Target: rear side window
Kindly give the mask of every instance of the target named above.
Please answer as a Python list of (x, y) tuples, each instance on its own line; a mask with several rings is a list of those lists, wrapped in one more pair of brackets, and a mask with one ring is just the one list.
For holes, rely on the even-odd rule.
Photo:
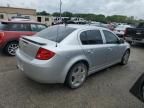
[(31, 31), (30, 25), (29, 24), (15, 23), (10, 23), (9, 26), (9, 30), (12, 31)]
[(0, 22), (0, 30), (8, 30), (8, 23)]
[(9, 24), (9, 30), (14, 31), (18, 31), (22, 30), (22, 25), (20, 24)]
[(4, 23), (0, 23), (0, 30), (14, 31), (31, 31), (30, 25), (29, 24), (15, 23), (8, 23), (2, 22)]
[(31, 31), (30, 24), (21, 24), (22, 28), (22, 31)]
[(80, 38), (83, 45), (88, 45), (89, 43), (89, 41), (88, 41), (86, 32), (82, 32), (80, 35)]
[(77, 29), (69, 27), (61, 26), (55, 25), (57, 26), (52, 26), (48, 28), (41, 31), (42, 32), (37, 33), (37, 37), (38, 36), (42, 38), (48, 39), (49, 40), (54, 41), (59, 43), (60, 42), (64, 39), (74, 31)]
[(99, 30), (89, 30), (84, 32), (83, 31), (80, 35), (80, 38), (83, 45), (90, 45), (99, 44), (103, 44), (103, 40), (101, 34)]

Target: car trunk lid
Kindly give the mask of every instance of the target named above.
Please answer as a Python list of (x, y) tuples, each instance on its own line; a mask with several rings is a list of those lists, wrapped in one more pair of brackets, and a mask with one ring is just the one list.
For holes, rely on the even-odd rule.
[(40, 48), (48, 45), (49, 46), (54, 46), (57, 44), (55, 42), (48, 40), (35, 36), (36, 37), (31, 37), (25, 36), (26, 37), (22, 37), (20, 40), (19, 45), (20, 52), (21, 51), (27, 55), (33, 58), (35, 58), (37, 53), (39, 49)]

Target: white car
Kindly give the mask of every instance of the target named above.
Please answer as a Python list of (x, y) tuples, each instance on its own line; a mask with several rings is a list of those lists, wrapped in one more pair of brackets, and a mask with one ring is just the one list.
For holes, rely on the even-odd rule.
[(123, 37), (125, 33), (126, 28), (132, 28), (132, 26), (128, 25), (119, 25), (115, 28), (114, 33), (120, 37)]

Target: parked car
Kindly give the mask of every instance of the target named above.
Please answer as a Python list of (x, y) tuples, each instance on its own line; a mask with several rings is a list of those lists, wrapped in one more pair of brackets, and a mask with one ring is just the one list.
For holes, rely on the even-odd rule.
[(144, 45), (144, 23), (140, 23), (136, 28), (127, 28), (126, 31), (125, 36), (124, 36), (127, 42), (128, 41), (130, 43), (143, 43)]
[(4, 52), (9, 55), (14, 56), (15, 54), (15, 50), (18, 48), (19, 38), (24, 35), (30, 36), (35, 34), (35, 33), (40, 31), (48, 27), (44, 24), (39, 23), (35, 22), (27, 21), (1, 21), (0, 24), (0, 48), (3, 49)]
[(128, 25), (119, 25), (114, 29), (114, 33), (120, 37), (121, 38), (123, 38), (127, 28), (132, 28), (132, 26)]
[(99, 23), (93, 23), (88, 25), (99, 27), (103, 27), (109, 29), (107, 24)]
[(20, 47), (16, 52), (17, 64), (18, 68), (23, 72), (30, 78), (38, 82), (43, 83), (65, 83), (68, 87), (73, 88), (77, 88), (81, 86), (85, 81), (87, 76), (98, 71), (118, 63), (127, 64), (129, 58), (130, 52), (130, 45), (122, 39), (120, 39), (108, 29), (98, 27), (82, 25), (60, 25), (56, 26), (52, 26), (36, 34), (36, 36), (30, 37), (22, 37), (20, 40)]
[(133, 86), (130, 90), (131, 93), (143, 102), (144, 102), (144, 74), (142, 74)]

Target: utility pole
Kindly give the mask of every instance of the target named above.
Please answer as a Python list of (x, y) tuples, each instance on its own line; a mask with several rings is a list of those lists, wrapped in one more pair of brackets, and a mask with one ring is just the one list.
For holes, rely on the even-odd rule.
[(60, 0), (60, 21), (62, 21), (62, 17), (61, 19), (62, 15), (61, 16), (62, 8), (62, 1)]

